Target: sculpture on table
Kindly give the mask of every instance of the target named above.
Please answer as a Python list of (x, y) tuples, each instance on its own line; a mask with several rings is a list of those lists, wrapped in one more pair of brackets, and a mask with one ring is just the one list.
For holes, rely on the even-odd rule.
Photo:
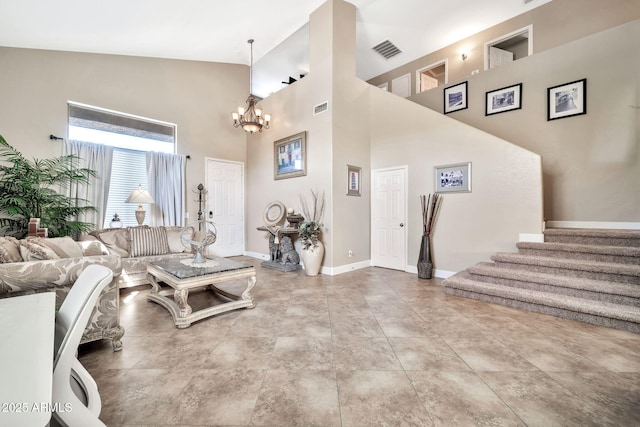
[[(292, 209), (287, 210), (282, 202), (275, 201), (268, 204), (264, 213), (264, 226), (258, 227), (258, 230), (267, 231), (269, 234), (269, 260), (262, 263), (263, 268), (264, 267), (286, 272), (301, 269), (300, 260), (299, 256), (295, 249), (293, 239), (299, 232), (297, 225), (300, 219), (300, 215), (295, 215)], [(289, 222), (285, 226), (285, 218)]]
[(183, 245), (195, 254), (191, 264), (204, 264), (206, 261), (205, 253), (207, 247), (215, 243), (217, 236), (217, 231), (214, 224), (209, 221), (200, 220), (189, 224), (191, 227), (185, 227), (180, 234), (180, 238)]

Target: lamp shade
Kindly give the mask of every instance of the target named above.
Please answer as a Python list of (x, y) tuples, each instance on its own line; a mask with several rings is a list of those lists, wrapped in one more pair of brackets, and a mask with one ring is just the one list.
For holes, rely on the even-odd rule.
[(135, 203), (139, 204), (146, 203), (155, 203), (148, 191), (143, 189), (140, 184), (139, 187), (132, 190), (129, 196), (126, 201), (128, 203)]

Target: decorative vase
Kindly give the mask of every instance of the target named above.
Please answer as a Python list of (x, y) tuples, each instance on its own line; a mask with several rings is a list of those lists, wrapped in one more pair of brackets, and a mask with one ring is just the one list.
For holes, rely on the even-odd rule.
[(319, 273), (321, 266), (322, 260), (324, 253), (324, 247), (321, 241), (318, 240), (315, 245), (311, 245), (306, 249), (302, 247), (301, 253), (301, 257), (304, 265), (305, 271), (306, 276), (315, 276)]
[(418, 273), (418, 277), (424, 279), (430, 279), (432, 276), (433, 265), (432, 261), (430, 243), (430, 235), (423, 235), (422, 237), (418, 261), (417, 264)]

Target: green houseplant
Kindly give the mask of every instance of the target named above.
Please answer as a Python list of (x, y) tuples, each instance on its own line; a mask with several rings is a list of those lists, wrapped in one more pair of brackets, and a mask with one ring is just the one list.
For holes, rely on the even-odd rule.
[(88, 205), (86, 200), (67, 196), (60, 191), (74, 184), (90, 184), (90, 179), (96, 175), (94, 170), (79, 167), (79, 157), (72, 155), (66, 155), (50, 159), (27, 159), (0, 135), (0, 234), (23, 238), (28, 234), (29, 218), (40, 218), (41, 227), (47, 227), (49, 237), (68, 236), (75, 236), (81, 232), (90, 230), (95, 224), (78, 221), (78, 215), (95, 210), (95, 208)]

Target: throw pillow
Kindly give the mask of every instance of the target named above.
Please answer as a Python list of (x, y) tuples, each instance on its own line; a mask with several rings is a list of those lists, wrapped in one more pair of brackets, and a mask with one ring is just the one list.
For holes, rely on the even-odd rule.
[(87, 240), (78, 242), (84, 256), (93, 256), (108, 255), (109, 251), (107, 247), (101, 242), (97, 240)]
[(24, 261), (44, 260), (55, 259), (61, 258), (51, 249), (45, 245), (40, 242), (41, 238), (28, 238), (26, 239), (20, 240), (20, 252), (22, 257)]
[(23, 261), (19, 248), (19, 242), (16, 238), (8, 236), (0, 237), (0, 263), (4, 263), (21, 262)]
[(39, 239), (39, 243), (46, 246), (52, 250), (57, 254), (59, 258), (65, 258), (82, 257), (83, 255), (82, 249), (80, 247), (71, 237), (66, 236), (66, 237), (51, 238), (47, 238)]
[(108, 248), (110, 253), (117, 255), (123, 258), (126, 258), (130, 256), (130, 246), (127, 229), (110, 229), (110, 230), (99, 232), (101, 231), (96, 232), (97, 238)]
[(163, 255), (169, 253), (169, 248), (166, 230), (164, 227), (130, 227), (129, 231), (131, 239), (131, 257), (157, 255)]
[(193, 233), (193, 227), (166, 226), (165, 227), (168, 241), (169, 249), (170, 253), (179, 253), (189, 251), (182, 243), (180, 237), (180, 233), (185, 229), (185, 236), (192, 239)]

